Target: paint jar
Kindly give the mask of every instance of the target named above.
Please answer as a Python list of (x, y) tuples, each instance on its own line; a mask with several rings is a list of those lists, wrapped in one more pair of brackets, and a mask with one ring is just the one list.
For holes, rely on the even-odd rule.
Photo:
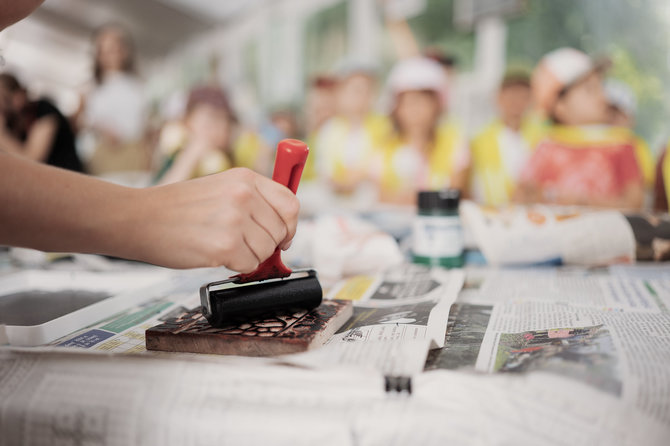
[(447, 189), (438, 191), (419, 191), (418, 196), (418, 212), (413, 224), (413, 263), (450, 268), (463, 266), (464, 260), (463, 252), (464, 248), (463, 233), (458, 209), (460, 200), (460, 191), (456, 189)]

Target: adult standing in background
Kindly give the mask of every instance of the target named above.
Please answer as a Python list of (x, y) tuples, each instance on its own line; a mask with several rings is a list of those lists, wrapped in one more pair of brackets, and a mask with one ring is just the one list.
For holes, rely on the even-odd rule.
[(94, 46), (95, 54), (93, 71), (94, 79), (94, 88), (83, 97), (81, 109), (78, 115), (78, 124), (81, 130), (79, 142), (81, 151), (88, 155), (88, 170), (93, 174), (99, 175), (110, 172), (144, 170), (148, 168), (149, 156), (142, 142), (147, 116), (147, 110), (143, 87), (135, 73), (135, 59), (133, 42), (128, 31), (118, 24), (108, 24), (98, 29), (94, 36)]

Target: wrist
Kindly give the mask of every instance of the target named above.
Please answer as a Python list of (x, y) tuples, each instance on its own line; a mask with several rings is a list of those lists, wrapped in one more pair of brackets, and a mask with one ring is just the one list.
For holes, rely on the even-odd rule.
[(95, 236), (99, 241), (101, 253), (113, 256), (135, 260), (142, 260), (141, 249), (142, 243), (146, 238), (144, 234), (147, 223), (147, 213), (151, 212), (148, 208), (150, 201), (145, 199), (144, 189), (138, 189), (119, 187), (115, 193), (108, 197), (103, 207), (103, 211), (98, 213), (93, 219), (98, 230)]

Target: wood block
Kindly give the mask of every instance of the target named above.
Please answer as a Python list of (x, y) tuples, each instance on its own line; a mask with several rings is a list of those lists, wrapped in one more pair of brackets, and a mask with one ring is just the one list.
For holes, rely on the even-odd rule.
[(146, 330), (146, 349), (150, 350), (248, 356), (271, 356), (302, 352), (323, 345), (353, 314), (352, 302), (336, 300), (324, 300), (320, 306), (312, 310), (287, 310), (253, 320), (219, 328), (212, 327), (202, 315), (200, 306), (183, 314), (178, 317)]

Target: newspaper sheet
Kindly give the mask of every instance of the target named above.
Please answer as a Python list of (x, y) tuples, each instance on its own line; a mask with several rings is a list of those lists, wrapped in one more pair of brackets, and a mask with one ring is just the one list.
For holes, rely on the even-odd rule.
[(374, 368), (386, 375), (407, 376), (418, 373), (423, 369), (429, 348), (441, 347), (444, 343), (444, 335), (450, 308), (463, 284), (464, 274), (462, 270), (434, 269), (408, 264), (389, 269), (383, 274), (372, 276), (357, 276), (342, 282), (330, 291), (328, 298), (352, 300), (354, 304), (354, 315), (326, 344), (323, 348), (315, 351), (286, 357), (286, 362), (315, 367), (327, 367), (337, 364), (355, 365)]
[(612, 276), (606, 271), (537, 269), (514, 271), (494, 270), (467, 280), (464, 291), (468, 299), (458, 301), (451, 314), (444, 348), (430, 352), (425, 369), (474, 369), (479, 371), (503, 373), (540, 372), (564, 377), (591, 387), (635, 407), (647, 416), (670, 426), (670, 280), (649, 276), (645, 278)]
[[(145, 330), (173, 316), (200, 305), (198, 290), (202, 284), (226, 275), (219, 269), (194, 271), (176, 275), (173, 279), (151, 287), (137, 290), (138, 299), (145, 302), (89, 326), (81, 328), (68, 335), (61, 338), (42, 348), (42, 350), (51, 348), (55, 349), (72, 348), (82, 349), (89, 353), (145, 353)], [(146, 299), (146, 294), (151, 294), (152, 298)], [(143, 299), (138, 298), (141, 293)]]
[(414, 377), (413, 394), (385, 392), (381, 374), (342, 368), (317, 371), (293, 367), (280, 367), (243, 358), (179, 357), (162, 358), (133, 355), (42, 354), (0, 351), (0, 446), (52, 444), (133, 445), (152, 446), (228, 444), (319, 445), (479, 445), (483, 444), (628, 445), (666, 445), (670, 430), (621, 400), (580, 383), (549, 374), (503, 375), (493, 376), (437, 371)]
[(328, 298), (352, 300), (354, 304), (354, 314), (350, 321), (332, 338), (330, 342), (368, 342), (372, 341), (429, 339), (433, 347), (443, 347), (446, 325), (450, 306), (456, 299), (464, 281), (464, 272), (460, 270), (446, 270), (438, 268), (428, 268), (410, 264), (406, 264), (390, 269), (378, 276), (358, 276), (345, 281), (331, 290)]

